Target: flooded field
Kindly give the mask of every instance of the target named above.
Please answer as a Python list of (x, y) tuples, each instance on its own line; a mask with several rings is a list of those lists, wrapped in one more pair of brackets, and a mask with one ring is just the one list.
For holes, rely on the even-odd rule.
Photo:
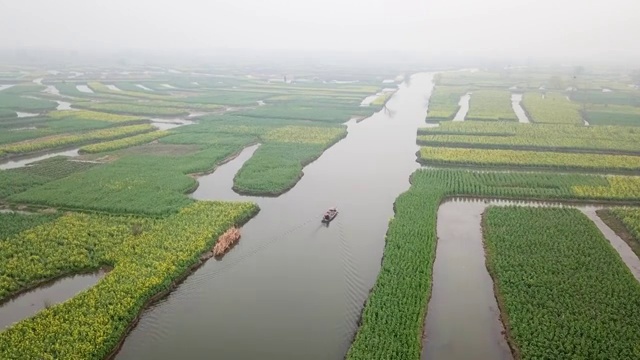
[(12, 299), (0, 305), (0, 331), (14, 323), (34, 315), (39, 311), (47, 307), (52, 306), (70, 299), (78, 293), (89, 288), (95, 284), (107, 274), (104, 270), (93, 273), (76, 275), (65, 277), (23, 293)]
[[(181, 357), (188, 352), (192, 358), (203, 358), (215, 353), (216, 357), (231, 359), (279, 358), (330, 359), (342, 358), (350, 345), (361, 309), (379, 270), (388, 220), (393, 214), (393, 203), (397, 195), (409, 188), (408, 176), (419, 166), (415, 161), (415, 132), (422, 125), (426, 109), (425, 96), (429, 96), (432, 86), (432, 74), (420, 74), (413, 77), (410, 85), (403, 84), (388, 103), (389, 112), (382, 111), (358, 123), (349, 122), (347, 137), (329, 149), (317, 160), (306, 167), (302, 179), (292, 190), (276, 198), (242, 197), (231, 190), (233, 175), (259, 146), (248, 147), (234, 160), (222, 166), (213, 174), (200, 178), (200, 185), (192, 196), (201, 200), (251, 200), (259, 204), (261, 212), (243, 227), (241, 241), (221, 261), (211, 260), (192, 275), (168, 297), (146, 311), (118, 354), (117, 359), (168, 359)], [(340, 213), (328, 227), (320, 223), (322, 212), (335, 205)], [(381, 176), (380, 167), (387, 169)]]

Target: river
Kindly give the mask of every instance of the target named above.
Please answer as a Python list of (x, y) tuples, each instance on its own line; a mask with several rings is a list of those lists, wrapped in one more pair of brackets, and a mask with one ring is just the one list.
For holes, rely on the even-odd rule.
[[(251, 359), (341, 359), (349, 348), (359, 314), (379, 271), (388, 221), (392, 217), (395, 198), (409, 187), (409, 176), (417, 169), (415, 135), (418, 127), (423, 126), (426, 102), (432, 91), (432, 74), (416, 74), (408, 83), (403, 83), (387, 104), (388, 111), (382, 111), (359, 123), (349, 121), (347, 137), (329, 149), (317, 160), (306, 167), (302, 179), (292, 190), (276, 198), (243, 197), (231, 191), (232, 176), (256, 147), (249, 148), (235, 160), (223, 165), (209, 177), (202, 178), (194, 197), (203, 200), (223, 199), (256, 201), (261, 207), (260, 213), (243, 227), (240, 243), (220, 261), (210, 260), (167, 297), (146, 311), (118, 354), (117, 359), (155, 359), (194, 358)], [(335, 205), (341, 213), (328, 227), (320, 223), (321, 213)]]

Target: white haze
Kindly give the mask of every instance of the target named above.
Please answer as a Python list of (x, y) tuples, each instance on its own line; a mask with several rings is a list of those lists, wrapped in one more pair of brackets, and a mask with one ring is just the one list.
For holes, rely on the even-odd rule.
[(640, 48), (636, 40), (640, 32), (640, 0), (366, 0), (230, 0), (226, 1), (166, 0), (116, 0), (102, 1), (80, 0), (0, 0), (0, 50), (18, 49), (136, 50), (191, 51), (215, 53), (216, 49), (271, 49), (337, 51), (392, 51), (414, 52), (436, 57), (542, 58), (564, 60), (590, 58), (640, 60)]

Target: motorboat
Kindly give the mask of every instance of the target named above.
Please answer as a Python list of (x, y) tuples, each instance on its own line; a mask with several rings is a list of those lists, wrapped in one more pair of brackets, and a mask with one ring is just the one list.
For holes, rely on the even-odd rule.
[(324, 223), (328, 223), (330, 222), (337, 216), (338, 212), (336, 208), (334, 207), (335, 208), (330, 208), (330, 209), (326, 211), (322, 218), (322, 222)]

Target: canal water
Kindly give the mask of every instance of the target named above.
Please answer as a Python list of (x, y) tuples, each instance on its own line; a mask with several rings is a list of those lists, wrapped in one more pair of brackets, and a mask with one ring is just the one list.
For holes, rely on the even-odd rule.
[(86, 274), (81, 274), (65, 277), (55, 281), (30, 290), (0, 305), (0, 332), (11, 325), (26, 318), (31, 317), (44, 308), (63, 302), (73, 297), (82, 291), (90, 288), (106, 275), (106, 271), (102, 270), (97, 272)]
[(495, 297), (492, 280), (486, 268), (481, 223), (482, 214), (490, 206), (565, 207), (577, 208), (585, 214), (597, 227), (618, 253), (633, 275), (640, 281), (640, 261), (627, 244), (620, 238), (597, 216), (596, 211), (602, 207), (594, 204), (584, 205), (566, 204), (553, 202), (463, 199), (450, 199), (440, 205), (438, 212), (437, 232), (438, 242), (433, 272), (432, 295), (429, 302), (425, 325), (422, 359), (464, 360), (469, 359), (482, 359), (511, 360), (513, 357), (503, 334), (504, 328), (500, 320), (500, 313)]
[(455, 116), (454, 117), (453, 121), (464, 121), (467, 114), (469, 110), (469, 106), (470, 100), (472, 93), (469, 92), (464, 95), (461, 98), (458, 104), (459, 105), (459, 109)]
[[(258, 202), (261, 212), (243, 227), (241, 241), (221, 261), (211, 260), (189, 277), (170, 295), (146, 311), (118, 354), (117, 359), (160, 359), (193, 358), (252, 359), (343, 359), (357, 328), (357, 319), (379, 271), (388, 221), (393, 215), (393, 202), (398, 195), (409, 188), (409, 175), (417, 169), (415, 135), (418, 127), (423, 126), (427, 101), (432, 89), (432, 74), (417, 74), (407, 83), (402, 84), (387, 104), (388, 111), (380, 111), (362, 122), (348, 122), (348, 136), (329, 149), (317, 160), (304, 168), (304, 176), (292, 190), (276, 198), (243, 197), (231, 191), (232, 177), (258, 146), (249, 147), (235, 160), (224, 165), (211, 175), (203, 177), (192, 197), (202, 200), (245, 200)], [(327, 227), (320, 222), (322, 213), (332, 205), (339, 209), (338, 217)]]

